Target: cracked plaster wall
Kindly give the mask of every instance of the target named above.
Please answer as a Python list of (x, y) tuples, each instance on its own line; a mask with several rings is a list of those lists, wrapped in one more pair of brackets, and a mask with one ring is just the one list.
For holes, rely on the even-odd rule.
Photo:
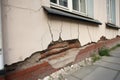
[[(79, 40), (82, 46), (90, 42), (97, 42), (102, 35), (106, 36), (107, 38), (111, 38), (115, 37), (118, 33), (118, 31), (114, 30), (109, 30), (105, 29), (106, 15), (105, 9), (102, 9), (106, 7), (105, 6), (104, 4), (102, 7), (100, 7), (103, 2), (105, 2), (105, 0), (95, 0), (94, 3), (98, 3), (100, 4), (95, 4), (94, 14), (95, 19), (97, 19), (104, 23), (98, 27), (95, 25), (88, 23), (82, 22), (75, 20), (68, 19), (54, 16), (48, 16), (45, 12), (41, 6), (50, 6), (49, 0), (3, 0), (2, 4), (3, 8), (2, 10), (3, 14), (2, 16), (3, 22), (3, 44), (5, 60), (5, 64), (9, 64), (8, 65), (16, 62), (24, 60), (25, 58), (30, 56), (33, 53), (37, 51), (41, 51), (47, 48), (51, 41), (57, 41), (59, 38), (60, 37), (64, 40), (79, 39)], [(102, 16), (102, 17), (100, 16), (101, 14)]]

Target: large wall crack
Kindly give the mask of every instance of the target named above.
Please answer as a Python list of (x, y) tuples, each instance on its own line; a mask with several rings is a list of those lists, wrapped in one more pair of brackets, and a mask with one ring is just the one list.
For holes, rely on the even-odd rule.
[[(16, 63), (15, 63), (11, 65), (6, 65), (6, 71), (9, 72), (19, 70), (25, 69), (36, 65), (39, 64), (40, 64), (45, 61), (48, 61), (50, 56), (51, 59), (51, 56), (58, 55), (62, 53), (67, 51), (68, 50), (79, 48), (81, 47), (81, 45), (78, 39), (72, 39), (74, 40), (70, 40), (60, 41), (62, 42), (58, 41), (55, 41), (49, 44), (47, 49), (42, 51), (38, 51), (34, 53), (28, 58), (27, 58), (23, 61)], [(69, 54), (69, 51), (68, 52)]]

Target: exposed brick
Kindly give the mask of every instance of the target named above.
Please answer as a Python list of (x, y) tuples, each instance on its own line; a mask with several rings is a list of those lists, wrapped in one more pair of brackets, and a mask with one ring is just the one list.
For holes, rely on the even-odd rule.
[(87, 57), (88, 57), (93, 53), (96, 51), (98, 51), (100, 48), (105, 47), (109, 47), (109, 48), (114, 46), (119, 43), (120, 43), (120, 37), (116, 37), (116, 38), (109, 40), (108, 40), (105, 38), (101, 40), (96, 43), (93, 43), (88, 46), (85, 48), (81, 50), (80, 51), (76, 57), (76, 60), (73, 62), (76, 63), (86, 58)]
[[(42, 78), (60, 69), (55, 69), (47, 62), (43, 62), (41, 63), (36, 63), (36, 65), (23, 69), (21, 69), (17, 71), (15, 70), (12, 72), (7, 73), (6, 78), (6, 80), (37, 80), (38, 78)], [(109, 48), (117, 44), (118, 43), (120, 43), (120, 37), (115, 38), (110, 40), (107, 40), (107, 39), (103, 37), (103, 38), (96, 43), (92, 43), (85, 46), (83, 47), (85, 48), (82, 47), (76, 57), (75, 61), (73, 63), (69, 63), (69, 65), (76, 63), (86, 58), (87, 57), (89, 57), (92, 53), (97, 52), (100, 48), (105, 47), (109, 47)], [(48, 54), (43, 54), (39, 57), (42, 57), (46, 58), (47, 57), (44, 57), (48, 55), (52, 57), (48, 58), (48, 60), (57, 59), (59, 57), (61, 57), (67, 54), (62, 54), (62, 51), (60, 51), (66, 49), (66, 47), (70, 49), (75, 48), (79, 48), (80, 46), (80, 44), (76, 41), (77, 42), (72, 41), (74, 42), (70, 41), (69, 43), (69, 40), (67, 44), (66, 43), (66, 42), (61, 43), (59, 44), (55, 43), (55, 45), (50, 45), (48, 50), (49, 50), (48, 52), (44, 51), (43, 52)], [(53, 54), (55, 55), (56, 53), (60, 53), (58, 54), (56, 55), (58, 56), (52, 56)], [(0, 78), (0, 80), (5, 80), (1, 78)], [(70, 44), (70, 45), (66, 45), (68, 44)], [(39, 54), (37, 55), (39, 56)]]
[(81, 46), (79, 40), (78, 39), (74, 39), (72, 40), (67, 40), (59, 42), (57, 41), (54, 42), (49, 45), (48, 48), (49, 49), (62, 48), (66, 48), (66, 47), (70, 49), (71, 48), (79, 48)]
[(60, 42), (56, 41), (56, 42), (50, 44), (47, 51), (45, 53), (41, 54), (41, 58), (40, 59), (46, 58), (46, 57), (60, 53), (65, 51), (69, 49), (76, 48), (80, 48), (81, 44), (80, 46), (80, 43), (78, 39), (75, 39), (71, 40), (67, 40)]
[(36, 80), (39, 78), (37, 77), (42, 78), (45, 76), (49, 75), (51, 73), (56, 71), (57, 69), (52, 68), (50, 64), (48, 62), (44, 62), (44, 63), (34, 66), (30, 68), (15, 72), (7, 74), (6, 76), (6, 80)]
[(5, 77), (4, 76), (0, 76), (0, 80), (5, 80)]

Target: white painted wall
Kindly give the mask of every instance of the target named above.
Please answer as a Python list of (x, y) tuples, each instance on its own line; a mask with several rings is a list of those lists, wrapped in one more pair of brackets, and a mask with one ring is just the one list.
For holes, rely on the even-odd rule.
[[(47, 48), (48, 44), (52, 41), (52, 38), (50, 33), (50, 29), (53, 35), (53, 40), (55, 41), (59, 39), (60, 32), (61, 34), (61, 38), (64, 40), (75, 39), (79, 39), (79, 40), (81, 43), (81, 45), (84, 45), (90, 42), (97, 42), (101, 36), (105, 36), (110, 39), (110, 38), (114, 38), (119, 32), (116, 30), (106, 29), (105, 24), (107, 22), (106, 7), (106, 0), (94, 0), (94, 18), (97, 19), (103, 23), (104, 24), (98, 26), (91, 24), (75, 20), (74, 20), (63, 18), (52, 16), (48, 16), (45, 12), (41, 6), (50, 6), (50, 4), (49, 0), (3, 0), (2, 4), (3, 8), (3, 13), (2, 17), (3, 23), (3, 46), (4, 50), (5, 64), (11, 64), (20, 61), (24, 60), (25, 58), (30, 56), (32, 54), (37, 51), (41, 51)], [(120, 19), (115, 19), (117, 20), (117, 24), (119, 24)], [(50, 24), (50, 28), (49, 29), (48, 23)], [(120, 15), (117, 14), (116, 16), (119, 17)], [(118, 0), (117, 0), (118, 2), (120, 1)], [(118, 7), (117, 10), (119, 9), (120, 10)]]
[(1, 15), (1, 6), (2, 8), (1, 4), (1, 0), (0, 1), (0, 50), (1, 48), (0, 53), (0, 70), (4, 69), (4, 65), (3, 61), (4, 63), (3, 59), (3, 55), (2, 44), (2, 24), (1, 20), (2, 22), (1, 18), (2, 20)]

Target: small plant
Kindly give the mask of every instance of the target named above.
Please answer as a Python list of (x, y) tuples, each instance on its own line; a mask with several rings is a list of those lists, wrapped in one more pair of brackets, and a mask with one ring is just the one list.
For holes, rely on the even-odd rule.
[(116, 47), (120, 47), (120, 44), (117, 44)]
[(101, 48), (98, 53), (99, 53), (100, 56), (110, 56), (110, 52), (109, 54), (110, 50), (106, 48)]
[(97, 54), (94, 54), (90, 57), (92, 57), (92, 61), (95, 62), (99, 60), (100, 59), (102, 58)]
[(110, 51), (111, 51), (119, 47), (120, 47), (120, 44), (117, 44), (117, 45), (111, 48), (110, 47)]

